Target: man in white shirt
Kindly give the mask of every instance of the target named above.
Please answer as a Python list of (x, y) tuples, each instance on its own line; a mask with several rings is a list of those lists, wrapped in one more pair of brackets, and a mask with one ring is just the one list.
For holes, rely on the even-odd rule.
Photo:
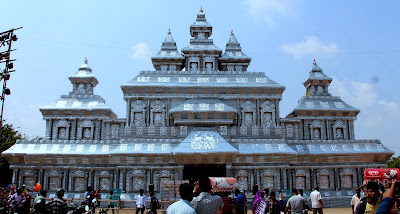
[(360, 188), (357, 187), (355, 190), (356, 190), (356, 194), (352, 197), (351, 201), (352, 209), (352, 213), (354, 214), (356, 210), (357, 205), (361, 202), (361, 200), (364, 196), (364, 194), (361, 194), (361, 192)]
[(141, 214), (143, 214), (145, 209), (146, 202), (147, 196), (144, 194), (144, 190), (142, 189), (140, 189), (140, 194), (136, 196), (136, 214), (138, 214), (140, 210), (141, 212)]
[(310, 193), (310, 197), (309, 198), (311, 201), (313, 212), (313, 214), (317, 214), (317, 211), (319, 214), (323, 214), (323, 208), (322, 199), (321, 195), (319, 191), (319, 188), (320, 187), (316, 186), (314, 191)]
[(179, 186), (179, 190), (181, 198), (179, 201), (175, 202), (169, 206), (167, 210), (167, 214), (196, 214), (196, 212), (190, 203), (191, 200), (192, 202), (193, 196), (193, 185), (188, 183), (184, 183)]

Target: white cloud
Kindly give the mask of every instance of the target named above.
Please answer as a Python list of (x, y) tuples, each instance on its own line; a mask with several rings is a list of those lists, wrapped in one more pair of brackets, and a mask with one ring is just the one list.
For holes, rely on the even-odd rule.
[(138, 43), (131, 48), (131, 52), (130, 57), (134, 59), (135, 60), (148, 61), (152, 60), (151, 59), (152, 54), (149, 47), (146, 43)]
[(247, 2), (251, 14), (262, 17), (268, 24), (272, 25), (276, 25), (275, 19), (280, 16), (288, 16), (293, 14), (293, 6), (295, 3), (295, 1), (287, 2), (288, 1), (276, 0), (248, 0), (245, 2)]
[(285, 53), (289, 54), (293, 54), (296, 59), (300, 59), (303, 55), (333, 55), (337, 53), (338, 53), (338, 48), (336, 44), (334, 43), (330, 43), (322, 41), (316, 37), (314, 36), (310, 36), (305, 39), (305, 41), (299, 42), (295, 44), (284, 44), (280, 47)]
[(380, 139), (385, 146), (394, 151), (396, 156), (400, 156), (400, 148), (397, 137), (394, 133), (398, 133), (398, 121), (400, 121), (400, 108), (397, 103), (390, 101), (379, 99), (380, 96), (375, 92), (374, 86), (368, 83), (349, 80), (343, 80), (343, 81), (333, 78), (331, 86), (333, 96), (339, 96), (347, 103), (361, 110), (355, 123), (355, 129), (356, 139)]

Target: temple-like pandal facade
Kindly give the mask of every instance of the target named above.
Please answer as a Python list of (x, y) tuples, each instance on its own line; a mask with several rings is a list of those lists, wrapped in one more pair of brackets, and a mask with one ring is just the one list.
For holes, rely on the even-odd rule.
[(332, 79), (325, 74), (315, 61), (304, 84), (306, 95), (301, 98), (293, 111), (284, 118), (280, 118), (279, 107), (285, 87), (270, 79), (262, 72), (252, 72), (246, 71), (252, 59), (241, 51), (241, 46), (232, 31), (224, 51), (215, 46), (211, 38), (213, 28), (206, 20), (204, 13), (201, 9), (190, 28), (191, 42), (179, 52), (170, 31), (162, 43), (161, 50), (151, 58), (155, 71), (143, 71), (135, 78), (121, 86), (126, 106), (126, 118), (118, 118), (101, 97), (92, 93), (98, 82), (86, 60), (76, 73), (68, 77), (73, 86), (68, 95), (63, 95), (53, 104), (39, 108), (46, 123), (45, 140), (22, 140), (1, 154), (9, 161), (14, 172), (13, 183), (17, 185), (25, 184), (29, 187), (38, 182), (51, 192), (62, 186), (71, 194), (83, 193), (89, 185), (105, 193), (112, 188), (120, 188), (126, 196), (136, 193), (142, 188), (148, 191), (151, 185), (157, 193), (163, 181), (195, 180), (202, 176), (223, 177), (236, 177), (241, 189), (250, 192), (257, 186), (261, 189), (285, 190), (295, 188), (309, 191), (316, 185), (320, 186), (323, 198), (333, 200), (354, 195), (354, 188), (362, 184), (363, 168), (386, 167), (386, 161), (394, 154), (378, 140), (355, 140), (354, 124), (359, 110), (347, 104), (339, 97), (331, 95), (328, 90)]

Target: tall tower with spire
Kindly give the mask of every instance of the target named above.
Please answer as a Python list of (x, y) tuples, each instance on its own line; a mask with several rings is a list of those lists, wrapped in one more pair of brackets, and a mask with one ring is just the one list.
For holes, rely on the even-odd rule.
[(185, 58), (185, 67), (186, 73), (197, 74), (211, 74), (218, 71), (218, 57), (222, 54), (222, 50), (215, 46), (212, 39), (208, 38), (212, 35), (212, 26), (206, 21), (205, 14), (201, 8), (197, 16), (196, 20), (190, 27), (190, 34), (192, 38), (190, 40), (190, 44), (182, 49), (182, 53)]

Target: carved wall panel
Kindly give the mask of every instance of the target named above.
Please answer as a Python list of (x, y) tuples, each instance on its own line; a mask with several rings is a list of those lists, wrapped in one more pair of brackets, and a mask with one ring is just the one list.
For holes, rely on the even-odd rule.
[(296, 188), (299, 189), (304, 189), (302, 190), (306, 189), (306, 177), (304, 176), (296, 176)]
[(27, 187), (27, 188), (31, 190), (36, 183), (36, 180), (34, 176), (23, 176), (23, 182)]
[(315, 120), (311, 123), (310, 128), (311, 139), (325, 139), (322, 131), (323, 129), (323, 125), (320, 120)]
[(145, 118), (146, 114), (145, 111), (146, 105), (140, 100), (135, 100), (137, 101), (132, 101), (131, 114), (131, 126), (137, 126), (135, 127), (145, 126)]
[(66, 120), (60, 120), (54, 123), (53, 124), (53, 139), (61, 139), (65, 140), (69, 139), (70, 127), (70, 122), (69, 122)]
[(256, 106), (253, 102), (249, 101), (247, 101), (241, 106), (242, 122), (241, 126), (252, 126), (256, 125), (256, 120), (257, 122), (256, 115)]
[(342, 120), (336, 120), (332, 127), (333, 135), (333, 139), (348, 139), (348, 137), (346, 133), (348, 133), (347, 128), (347, 127)]
[(58, 190), (56, 189), (60, 188), (60, 177), (49, 177), (48, 191), (49, 190)]
[(248, 172), (245, 170), (239, 170), (238, 173), (238, 177), (239, 189), (244, 190), (248, 190)]
[(85, 183), (85, 178), (83, 177), (74, 177), (73, 180), (73, 191), (80, 192), (84, 191), (86, 190), (85, 186), (87, 185), (85, 185), (86, 181)]
[(93, 122), (89, 120), (84, 120), (86, 121), (80, 121), (78, 124), (77, 140), (78, 139), (93, 139), (94, 137), (94, 127), (95, 127)]
[(146, 189), (146, 176), (145, 171), (141, 170), (132, 170), (129, 175), (130, 181), (129, 185), (130, 187), (130, 191), (139, 192), (141, 188), (142, 189)]
[(275, 105), (273, 102), (269, 101), (265, 101), (261, 106), (260, 112), (261, 114), (261, 125), (264, 126), (272, 126), (274, 125), (275, 117)]
[(150, 123), (151, 125), (160, 126), (165, 126), (166, 110), (166, 106), (161, 100), (157, 100), (154, 102), (152, 102), (151, 107)]
[(120, 128), (117, 124), (113, 124), (111, 127), (111, 139), (119, 139), (120, 135)]

